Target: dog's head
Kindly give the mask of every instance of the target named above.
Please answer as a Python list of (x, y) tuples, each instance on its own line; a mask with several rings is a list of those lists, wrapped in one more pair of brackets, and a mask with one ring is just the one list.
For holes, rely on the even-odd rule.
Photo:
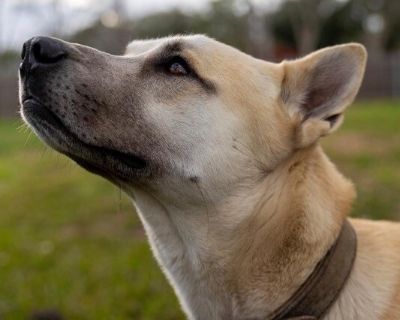
[(20, 69), (20, 100), (24, 119), (47, 144), (70, 157), (82, 166), (123, 186), (132, 185), (155, 189), (167, 196), (185, 196), (194, 201), (201, 196), (197, 189), (199, 185), (207, 189), (209, 195), (217, 196), (246, 180), (265, 176), (296, 150), (315, 144), (320, 137), (328, 134), (339, 126), (345, 107), (353, 101), (361, 82), (366, 60), (366, 53), (362, 46), (355, 44), (337, 46), (321, 50), (301, 59), (275, 64), (253, 58), (235, 49), (204, 36), (184, 36), (132, 42), (123, 56), (114, 56), (88, 47), (51, 38), (35, 37), (24, 44)]

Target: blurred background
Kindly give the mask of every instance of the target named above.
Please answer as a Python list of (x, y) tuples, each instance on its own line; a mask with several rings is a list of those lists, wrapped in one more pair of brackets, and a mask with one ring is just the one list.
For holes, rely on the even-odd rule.
[(323, 141), (326, 151), (343, 173), (355, 182), (359, 196), (352, 215), (376, 219), (400, 220), (400, 0), (256, 0), (187, 1), (181, 0), (0, 0), (0, 319), (127, 319), (184, 319), (174, 295), (152, 257), (142, 229), (129, 200), (116, 188), (99, 178), (89, 174), (47, 148), (23, 126), (18, 114), (17, 85), (17, 70), (22, 42), (35, 35), (50, 35), (85, 44), (115, 54), (121, 54), (129, 41), (138, 38), (160, 37), (172, 34), (204, 33), (262, 59), (279, 61), (303, 55), (321, 47), (351, 41), (361, 42), (368, 48), (369, 58), (366, 76), (357, 101), (349, 110), (343, 128)]

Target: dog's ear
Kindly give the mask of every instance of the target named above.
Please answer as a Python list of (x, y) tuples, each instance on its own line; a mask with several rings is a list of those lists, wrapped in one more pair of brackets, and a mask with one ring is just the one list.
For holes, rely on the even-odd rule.
[(284, 71), (281, 92), (281, 98), (290, 115), (296, 118), (298, 122), (297, 135), (297, 144), (299, 148), (308, 146), (317, 141), (320, 137), (328, 134), (338, 128), (342, 121), (345, 108), (353, 101), (361, 84), (365, 68), (367, 56), (365, 48), (359, 44), (347, 44), (335, 46), (320, 50), (294, 61), (285, 61), (281, 64)]

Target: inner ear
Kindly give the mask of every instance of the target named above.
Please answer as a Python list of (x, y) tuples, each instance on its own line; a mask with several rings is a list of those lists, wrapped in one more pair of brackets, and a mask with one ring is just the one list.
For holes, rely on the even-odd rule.
[[(336, 46), (320, 50), (301, 59), (282, 63), (284, 70), (281, 95), (283, 103), (289, 110), (289, 114), (296, 115), (296, 119), (301, 119), (299, 126), (304, 128), (304, 132), (299, 135), (303, 138), (307, 137), (307, 143), (315, 142), (319, 137), (328, 134), (339, 126), (342, 121), (345, 108), (352, 102), (358, 91), (362, 80), (366, 62), (366, 52), (362, 45), (355, 44)], [(308, 135), (312, 132), (312, 137)]]
[(304, 91), (302, 94), (304, 95), (303, 102), (300, 106), (306, 118), (313, 117), (323, 117), (323, 115), (329, 114), (328, 119), (332, 116), (329, 109), (336, 109), (342, 105), (347, 99), (351, 99), (353, 83), (358, 81), (352, 78), (359, 76), (357, 69), (358, 65), (355, 57), (354, 57), (344, 50), (335, 50), (332, 52), (329, 50), (320, 56), (318, 60), (309, 66), (310, 68), (305, 76)]

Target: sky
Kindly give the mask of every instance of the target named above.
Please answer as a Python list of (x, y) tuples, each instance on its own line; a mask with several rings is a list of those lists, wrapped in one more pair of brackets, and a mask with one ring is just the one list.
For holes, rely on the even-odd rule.
[[(101, 13), (110, 9), (112, 2), (111, 0), (0, 0), (0, 51), (9, 48), (14, 49), (20, 47), (25, 40), (35, 35), (42, 34), (47, 34), (59, 31), (63, 33), (72, 33), (91, 24)], [(122, 0), (128, 16), (139, 16), (158, 11), (166, 10), (175, 7), (183, 8), (181, 10), (200, 10), (205, 8), (207, 4), (207, 0), (199, 0), (195, 1), (185, 0)]]
[[(113, 0), (0, 0), (0, 51), (8, 49), (19, 49), (24, 41), (29, 38), (38, 34), (45, 35), (56, 33), (70, 34), (80, 29), (89, 25), (102, 14), (110, 10)], [(210, 0), (119, 0), (122, 4), (127, 16), (132, 17), (145, 15), (154, 12), (163, 11), (174, 8), (178, 8), (184, 11), (193, 11), (206, 10)], [(270, 9), (277, 5), (281, 0), (250, 0), (256, 5), (264, 9)]]

